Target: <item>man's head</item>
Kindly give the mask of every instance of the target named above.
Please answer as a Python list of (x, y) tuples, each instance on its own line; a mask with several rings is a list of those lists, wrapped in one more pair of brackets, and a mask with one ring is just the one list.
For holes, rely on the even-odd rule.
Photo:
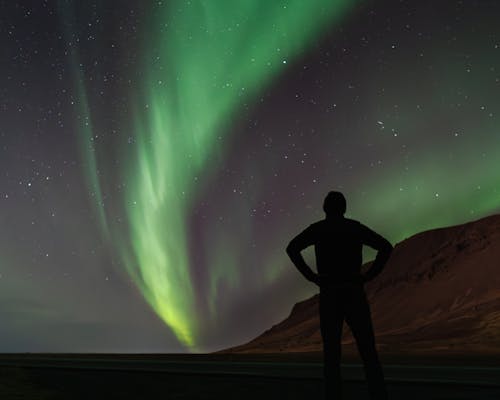
[(323, 209), (328, 216), (332, 217), (339, 216), (343, 216), (346, 211), (346, 200), (344, 196), (341, 192), (334, 191), (330, 191), (325, 198), (323, 205)]

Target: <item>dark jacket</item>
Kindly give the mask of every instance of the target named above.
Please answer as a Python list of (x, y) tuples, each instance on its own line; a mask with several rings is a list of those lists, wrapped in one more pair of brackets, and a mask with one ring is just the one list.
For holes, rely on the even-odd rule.
[[(362, 282), (373, 279), (381, 270), (389, 257), (393, 246), (384, 238), (358, 221), (342, 217), (327, 218), (312, 224), (292, 240), (287, 248), (287, 252), (294, 263), (306, 278), (316, 283), (319, 278), (322, 283), (337, 283)], [(369, 271), (363, 276), (361, 275), (362, 257), (362, 248), (364, 244), (378, 250), (377, 257)], [(319, 276), (312, 271), (303, 260), (300, 251), (313, 244), (315, 248), (316, 262)]]

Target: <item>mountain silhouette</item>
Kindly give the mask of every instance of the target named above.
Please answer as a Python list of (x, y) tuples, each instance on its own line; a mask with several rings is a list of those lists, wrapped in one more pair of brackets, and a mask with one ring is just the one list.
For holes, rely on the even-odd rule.
[[(382, 353), (437, 354), (500, 354), (500, 261), (500, 215), (493, 215), (479, 220), (460, 225), (421, 232), (397, 244), (385, 269), (374, 281), (366, 285), (367, 296), (371, 305), (378, 350)], [(295, 305), (287, 318), (248, 343), (226, 350), (227, 352), (240, 353), (316, 352), (322, 350), (318, 311), (318, 296), (316, 295)], [(349, 329), (344, 324), (343, 351), (356, 351)]]

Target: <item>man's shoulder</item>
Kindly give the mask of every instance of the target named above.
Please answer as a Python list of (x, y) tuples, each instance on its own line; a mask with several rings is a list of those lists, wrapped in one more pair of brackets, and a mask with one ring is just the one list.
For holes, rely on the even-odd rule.
[(314, 222), (307, 226), (308, 227), (304, 230), (306, 231), (311, 232), (317, 232), (317, 231), (322, 229), (323, 226), (324, 228), (324, 220), (320, 220), (315, 222)]
[(310, 223), (305, 230), (307, 233), (316, 235), (321, 233), (328, 229), (329, 224), (327, 223), (326, 219), (323, 219)]
[(325, 219), (321, 220), (319, 220), (310, 224), (309, 227), (319, 227), (323, 225), (324, 225), (325, 221)]
[(354, 225), (361, 225), (361, 222), (360, 221), (348, 218), (344, 218), (344, 221), (349, 224)]

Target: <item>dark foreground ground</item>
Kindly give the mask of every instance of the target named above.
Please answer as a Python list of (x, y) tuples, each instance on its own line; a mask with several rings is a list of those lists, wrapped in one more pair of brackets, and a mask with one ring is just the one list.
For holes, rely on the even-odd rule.
[[(226, 356), (126, 355), (0, 355), (0, 399), (216, 399), (259, 400), (274, 399), (322, 399), (321, 365), (317, 356), (290, 357), (276, 356)], [(437, 360), (423, 359), (407, 360), (387, 360), (384, 365), (391, 399), (488, 400), (500, 400), (500, 365), (493, 359)], [(345, 399), (368, 399), (361, 365), (350, 363), (344, 365)]]

